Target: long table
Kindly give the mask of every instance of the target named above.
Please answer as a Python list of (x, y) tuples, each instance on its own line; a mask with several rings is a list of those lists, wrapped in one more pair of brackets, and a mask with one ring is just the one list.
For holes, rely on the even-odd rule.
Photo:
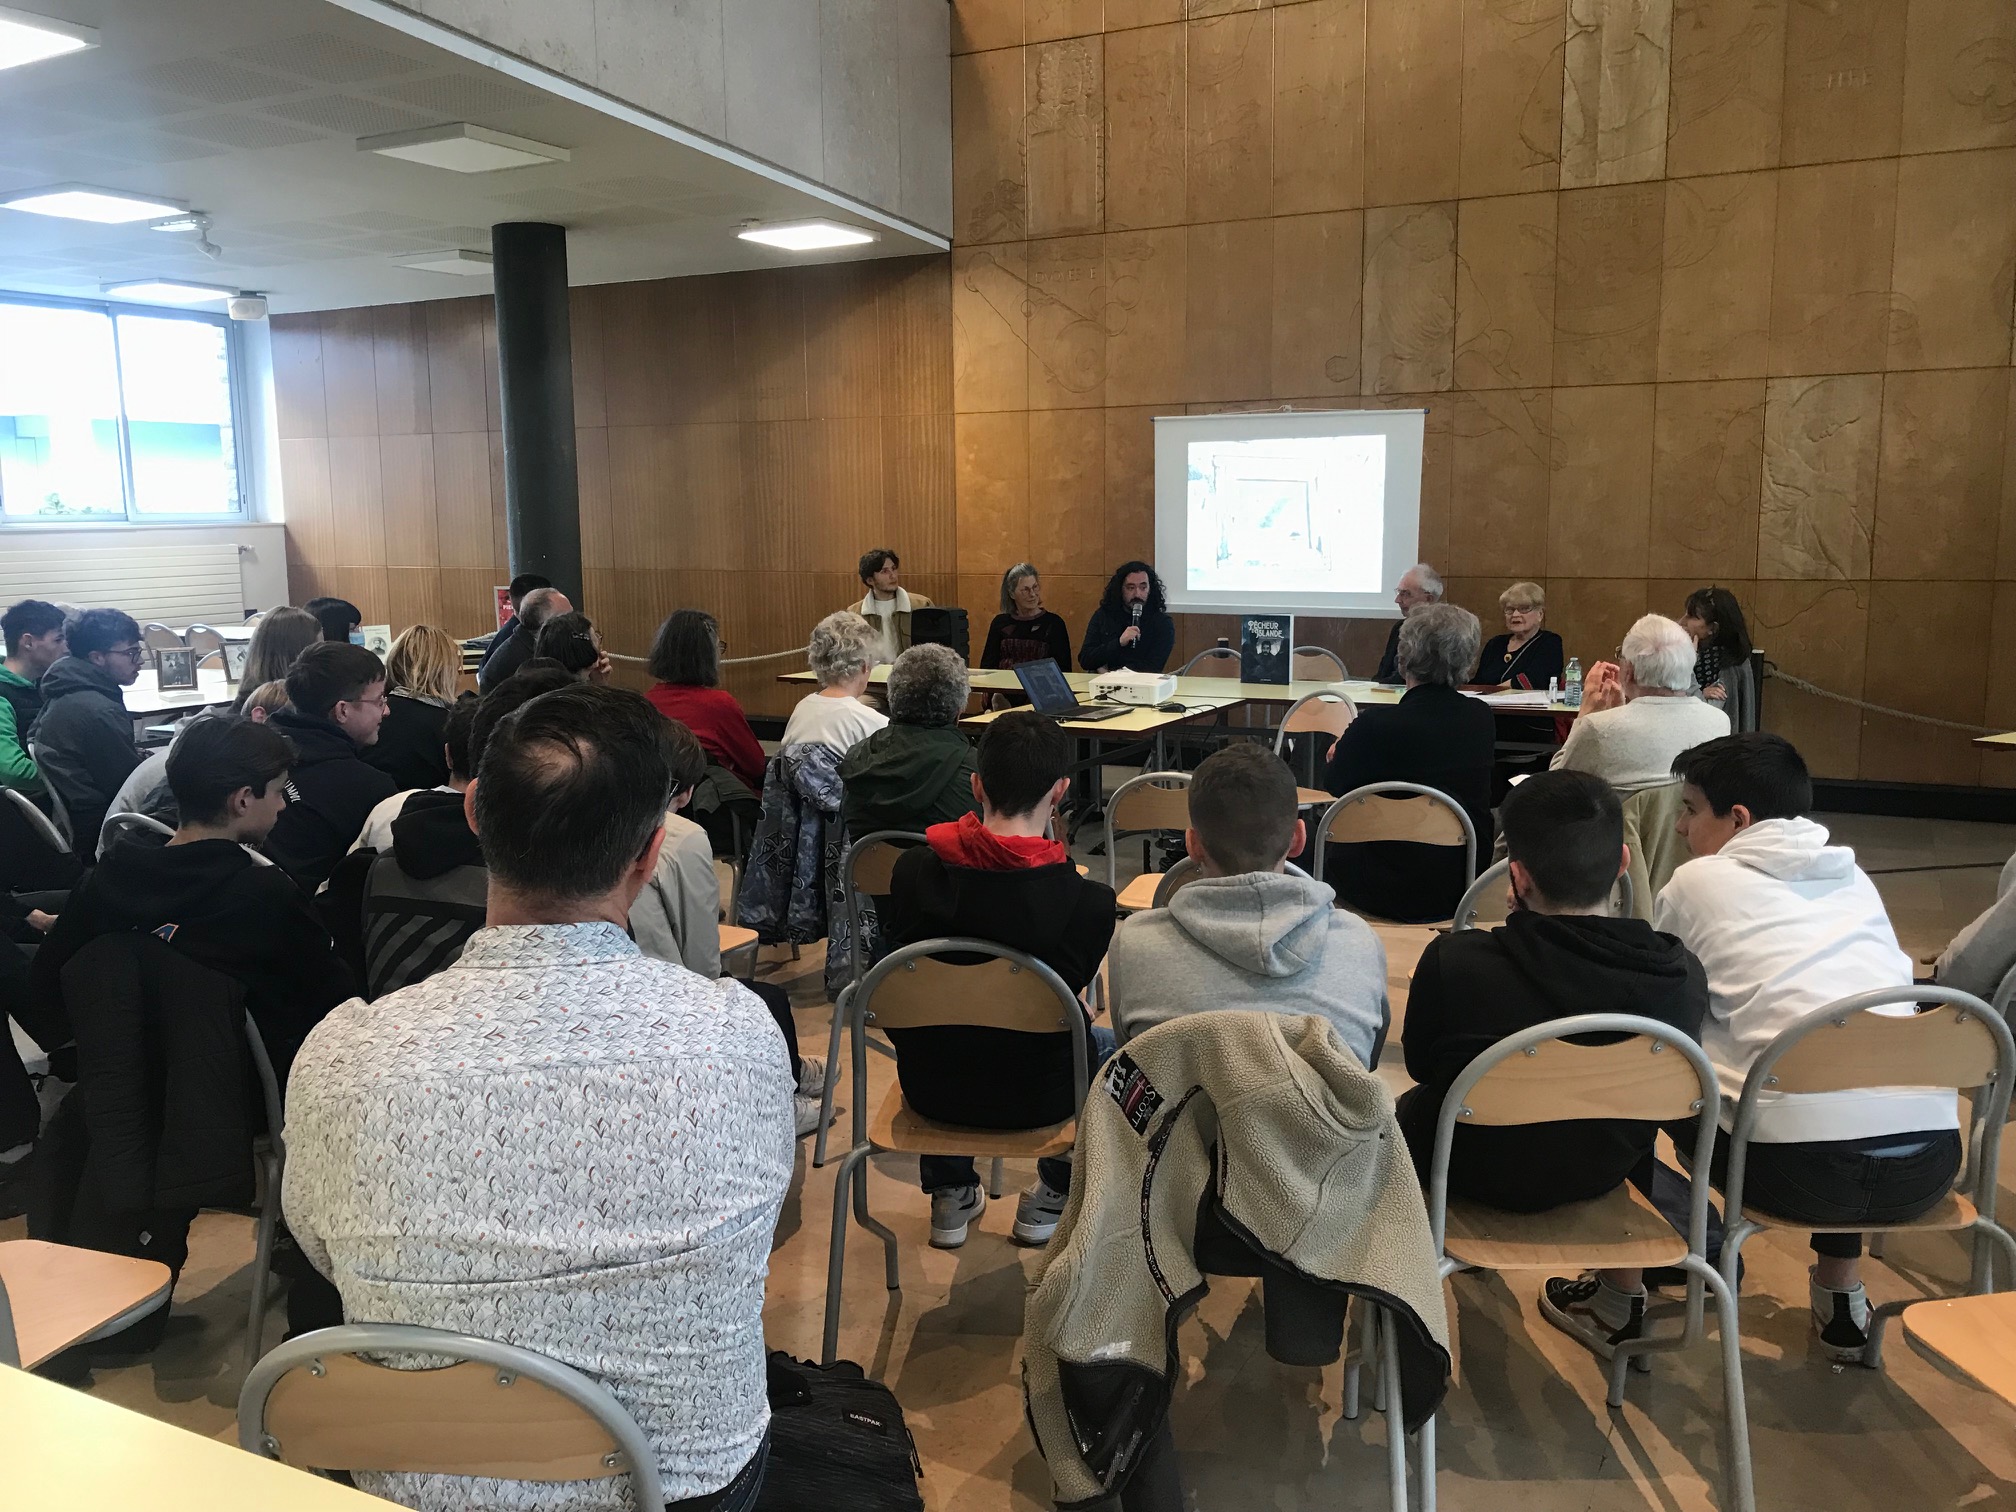
[(232, 702), (237, 696), (238, 686), (228, 681), (220, 668), (198, 667), (198, 687), (194, 690), (164, 690), (159, 689), (156, 670), (150, 667), (143, 669), (135, 683), (124, 688), (122, 696), (128, 713), (136, 719), (156, 717), (169, 712), (183, 713)]

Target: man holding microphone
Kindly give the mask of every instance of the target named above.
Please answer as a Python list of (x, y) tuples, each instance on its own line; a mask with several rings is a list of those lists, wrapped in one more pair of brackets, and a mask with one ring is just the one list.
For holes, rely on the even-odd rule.
[(1097, 673), (1123, 669), (1158, 673), (1164, 670), (1175, 646), (1175, 626), (1166, 608), (1163, 586), (1150, 565), (1139, 560), (1125, 563), (1114, 571), (1088, 624), (1078, 657), (1084, 671)]

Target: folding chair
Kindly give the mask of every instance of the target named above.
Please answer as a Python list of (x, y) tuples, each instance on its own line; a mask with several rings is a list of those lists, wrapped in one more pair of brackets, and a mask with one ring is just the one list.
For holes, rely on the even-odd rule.
[(204, 654), (199, 659), (199, 663), (211, 654), (221, 655), (226, 641), (220, 631), (206, 624), (192, 623), (185, 632), (186, 644)]
[[(1029, 955), (989, 941), (946, 937), (914, 943), (886, 955), (848, 995), (854, 1085), (853, 1146), (838, 1168), (834, 1194), (822, 1360), (830, 1364), (836, 1355), (850, 1191), (856, 1221), (883, 1240), (888, 1290), (900, 1290), (896, 1235), (869, 1214), (865, 1160), (877, 1151), (1001, 1158), (1043, 1158), (1071, 1151), (1091, 1067), (1090, 1027), (1077, 998), (1051, 968)], [(885, 1030), (946, 1026), (990, 1027), (1032, 1034), (1070, 1033), (1076, 1098), (1072, 1117), (1056, 1124), (1027, 1130), (971, 1129), (927, 1120), (908, 1106), (897, 1083), (871, 1119), (866, 1106), (866, 1029), (871, 1025)], [(945, 956), (980, 957), (976, 964), (953, 964)]]
[[(1551, 1272), (1566, 1268), (1684, 1267), (1689, 1276), (1684, 1328), (1679, 1337), (1645, 1338), (1616, 1345), (1609, 1367), (1608, 1404), (1621, 1407), (1626, 1369), (1649, 1369), (1649, 1355), (1691, 1347), (1703, 1334), (1704, 1290), (1716, 1296), (1728, 1420), (1727, 1505), (1737, 1512), (1753, 1512), (1754, 1504), (1734, 1282), (1717, 1273), (1706, 1258), (1710, 1160), (1719, 1098), (1716, 1072), (1697, 1042), (1668, 1025), (1634, 1015), (1588, 1014), (1555, 1020), (1507, 1037), (1469, 1062), (1445, 1096), (1439, 1117), (1427, 1196), (1430, 1224), (1444, 1278), (1465, 1270)], [(1507, 1126), (1590, 1118), (1618, 1118), (1665, 1122), (1698, 1117), (1688, 1234), (1682, 1237), (1629, 1182), (1604, 1197), (1533, 1214), (1505, 1213), (1449, 1197), (1447, 1178), (1457, 1124)], [(1432, 1419), (1420, 1429), (1420, 1479), (1424, 1512), (1435, 1509), (1435, 1425)], [(1346, 1417), (1357, 1410), (1356, 1364), (1346, 1371)], [(1603, 1045), (1575, 1044), (1570, 1037), (1613, 1033), (1630, 1037)]]
[[(630, 1476), (636, 1508), (665, 1506), (654, 1449), (636, 1422), (607, 1388), (576, 1369), (534, 1351), (493, 1340), (412, 1325), (352, 1324), (309, 1332), (276, 1347), (251, 1369), (238, 1397), (238, 1441), (246, 1451), (312, 1471), (373, 1471), (562, 1482)], [(415, 1353), (452, 1360), (443, 1367), (398, 1370), (361, 1357), (366, 1354)]]
[(1327, 808), (1312, 840), (1314, 878), (1324, 881), (1327, 848), (1330, 843), (1361, 843), (1391, 841), (1464, 848), (1466, 886), (1476, 881), (1478, 844), (1475, 828), (1467, 812), (1450, 796), (1434, 788), (1410, 782), (1389, 781), (1364, 785), (1339, 797)]
[[(67, 855), (73, 853), (70, 840), (50, 817), (24, 793), (12, 788), (0, 789), (0, 794), (16, 808), (35, 836), (57, 854)], [(59, 798), (58, 803), (59, 813), (61, 808)]]
[(1291, 660), (1291, 677), (1297, 681), (1343, 681), (1348, 679), (1349, 673), (1341, 657), (1327, 648), (1306, 645), (1294, 647)]
[[(1356, 707), (1346, 695), (1340, 692), (1310, 694), (1296, 701), (1286, 712), (1276, 733), (1273, 750), (1282, 756), (1289, 736), (1296, 734), (1326, 734), (1334, 741), (1356, 717)], [(1313, 788), (1318, 780), (1318, 753), (1323, 749), (1324, 741), (1312, 739), (1305, 743), (1309, 784)]]
[[(1502, 922), (1506, 915), (1501, 906), (1509, 883), (1509, 860), (1501, 859), (1477, 876), (1459, 902), (1451, 921), (1451, 931), (1472, 929), (1484, 924)], [(1610, 898), (1610, 916), (1621, 918), (1634, 916), (1634, 891), (1631, 876), (1626, 872), (1620, 874)]]
[(172, 827), (148, 815), (130, 812), (108, 814), (103, 824), (98, 838), (97, 853), (101, 855), (107, 852), (114, 841), (130, 835), (139, 838), (142, 843), (172, 838), (175, 832)]
[(281, 1208), (285, 1158), (284, 1127), (280, 1087), (271, 1061), (255, 1023), (249, 1013), (245, 1016), (245, 1029), (264, 1108), (266, 1131), (252, 1142), (256, 1181), (256, 1245), (251, 1284), (245, 1362), (249, 1372), (260, 1357), (267, 1309), (272, 1254)]
[(141, 627), (143, 643), (149, 650), (186, 648), (187, 643), (181, 633), (166, 625), (158, 622), (148, 622)]
[[(2003, 1017), (1976, 996), (1952, 988), (1923, 984), (1870, 990), (1814, 1010), (1779, 1034), (1751, 1066), (1732, 1120), (1724, 1194), (1728, 1224), (1721, 1251), (1721, 1270), (1733, 1288), (1744, 1242), (1766, 1228), (1842, 1233), (1965, 1231), (1974, 1235), (1971, 1293), (1985, 1292), (1991, 1283), (1990, 1251), (1979, 1241), (1987, 1236), (2016, 1264), (2016, 1239), (1995, 1218), (2001, 1138), (2016, 1068), (2016, 1044)], [(1764, 1212), (1744, 1202), (1746, 1167), (1763, 1093), (1821, 1093), (1887, 1087), (1929, 1087), (1976, 1091), (1965, 1161), (1972, 1193), (1964, 1196), (1957, 1187), (1925, 1214), (1904, 1223), (1815, 1224)], [(1909, 1302), (1892, 1302), (1874, 1306), (1861, 1364), (1880, 1369), (1884, 1325)], [(1885, 1005), (1940, 1005), (1904, 1016), (1871, 1012)]]
[(114, 1334), (168, 1303), (173, 1273), (160, 1262), (30, 1239), (0, 1242), (0, 1364), (30, 1370), (68, 1347)]
[[(849, 846), (841, 861), (842, 905), (849, 931), (850, 981), (834, 1005), (829, 1036), (826, 1083), (822, 1095), (821, 1119), (812, 1161), (814, 1168), (822, 1168), (826, 1160), (828, 1127), (832, 1124), (843, 1026), (846, 1022), (850, 995), (857, 991), (869, 968), (864, 942), (860, 897), (883, 898), (889, 894), (894, 865), (906, 849), (925, 843), (925, 837), (919, 832), (884, 830), (866, 834)], [(865, 1081), (857, 1086), (856, 1103), (865, 1097)], [(886, 1052), (887, 1046), (872, 1041), (875, 1048)]]
[(1104, 844), (1108, 887), (1116, 889), (1119, 910), (1126, 913), (1151, 907), (1160, 875), (1152, 871), (1148, 842), (1144, 840), (1142, 873), (1122, 891), (1118, 885), (1116, 846), (1119, 837), (1149, 831), (1187, 830), (1188, 826), (1188, 788), (1191, 778), (1187, 772), (1149, 772), (1123, 782), (1107, 803), (1104, 816)]

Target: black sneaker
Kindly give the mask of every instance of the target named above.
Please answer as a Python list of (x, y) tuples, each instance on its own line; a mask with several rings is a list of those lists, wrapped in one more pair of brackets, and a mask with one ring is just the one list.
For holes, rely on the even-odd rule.
[(1617, 1291), (1590, 1273), (1578, 1278), (1550, 1278), (1545, 1284), (1539, 1301), (1546, 1319), (1606, 1359), (1613, 1358), (1616, 1345), (1642, 1338), (1647, 1297), (1642, 1287), (1636, 1294)]
[(1865, 1288), (1859, 1282), (1850, 1290), (1837, 1290), (1821, 1286), (1809, 1273), (1809, 1297), (1814, 1326), (1824, 1353), (1835, 1362), (1846, 1364), (1861, 1363), (1868, 1341), (1867, 1330), (1870, 1308)]

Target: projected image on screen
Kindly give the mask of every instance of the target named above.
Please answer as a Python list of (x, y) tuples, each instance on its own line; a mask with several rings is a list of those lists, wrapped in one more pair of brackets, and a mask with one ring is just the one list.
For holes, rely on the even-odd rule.
[(1387, 438), (1377, 434), (1188, 441), (1186, 587), (1199, 590), (1293, 592), (1377, 592), (1381, 586)]

